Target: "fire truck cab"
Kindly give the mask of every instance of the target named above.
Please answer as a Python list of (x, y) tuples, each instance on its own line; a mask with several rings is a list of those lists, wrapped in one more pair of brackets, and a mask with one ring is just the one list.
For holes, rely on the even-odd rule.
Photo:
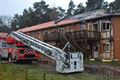
[(10, 59), (12, 57), (13, 59), (15, 55), (13, 55), (11, 57), (11, 53), (15, 54), (13, 53), (15, 53), (15, 50), (13, 50), (17, 47), (15, 45), (11, 45), (7, 44), (7, 42), (3, 40), (0, 42), (0, 55), (2, 59)]
[(22, 60), (26, 61), (29, 61), (30, 62), (34, 60), (38, 60), (40, 58), (40, 54), (36, 51), (32, 49), (28, 46), (20, 42), (15, 40), (13, 37), (9, 36), (4, 40), (0, 40), (0, 56), (2, 59), (6, 59), (10, 62), (15, 61), (13, 62), (18, 61), (22, 61), (20, 60), (24, 61)]

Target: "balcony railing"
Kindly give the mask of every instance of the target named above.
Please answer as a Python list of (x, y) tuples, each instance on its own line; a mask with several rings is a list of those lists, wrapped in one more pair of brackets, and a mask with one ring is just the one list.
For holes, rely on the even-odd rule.
[(80, 39), (84, 38), (91, 39), (100, 39), (100, 32), (96, 31), (76, 31), (72, 32), (69, 32), (69, 33), (71, 36), (72, 37), (75, 39)]
[[(84, 38), (89, 39), (94, 39), (92, 40), (98, 39), (96, 40), (100, 39), (100, 32), (96, 31), (75, 31), (73, 32), (66, 32), (74, 39), (86, 39)], [(61, 37), (60, 34), (61, 33), (55, 32), (51, 32), (53, 33), (45, 34), (44, 36), (44, 40), (47, 41), (59, 41)]]

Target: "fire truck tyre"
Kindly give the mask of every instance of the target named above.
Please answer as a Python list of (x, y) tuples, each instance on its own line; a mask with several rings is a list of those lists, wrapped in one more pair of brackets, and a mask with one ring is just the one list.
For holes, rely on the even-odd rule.
[(32, 60), (26, 60), (27, 63), (32, 63)]
[(17, 57), (15, 56), (14, 62), (16, 63), (17, 61)]
[(8, 57), (8, 61), (11, 62), (12, 62), (12, 57), (9, 53)]

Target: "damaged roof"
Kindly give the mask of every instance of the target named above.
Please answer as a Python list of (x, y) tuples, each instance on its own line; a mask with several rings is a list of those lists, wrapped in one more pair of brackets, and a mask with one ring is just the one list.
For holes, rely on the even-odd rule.
[(76, 16), (72, 16), (68, 19), (79, 19), (81, 21), (90, 20), (104, 17), (113, 16), (120, 16), (120, 13), (114, 13), (110, 12), (112, 13), (109, 12), (108, 14), (107, 10), (101, 9), (100, 10), (96, 10), (88, 12), (82, 14), (74, 15)]
[(83, 20), (83, 22), (87, 20), (89, 20), (101, 18), (111, 16), (120, 16), (120, 13), (109, 13), (105, 10), (103, 9), (99, 9), (101, 10), (96, 10), (87, 12), (82, 14), (77, 14), (79, 15), (72, 16), (68, 18), (66, 18), (57, 22), (56, 21), (52, 21), (40, 24), (29, 27), (23, 28), (24, 29), (20, 29), (17, 31), (28, 32), (33, 31), (40, 30), (48, 28), (56, 27), (57, 26), (61, 26), (74, 23), (78, 22), (82, 22)]
[(68, 20), (63, 20), (61, 21), (56, 24), (55, 25), (55, 21), (52, 21), (40, 24), (29, 27), (23, 28), (24, 29), (20, 29), (17, 31), (28, 32), (33, 31), (40, 30), (53, 27), (60, 26), (64, 25), (71, 24), (78, 22), (79, 22), (79, 19), (66, 19)]

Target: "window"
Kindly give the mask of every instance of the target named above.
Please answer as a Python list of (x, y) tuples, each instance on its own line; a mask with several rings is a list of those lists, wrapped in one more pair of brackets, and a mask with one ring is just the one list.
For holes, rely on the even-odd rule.
[(110, 28), (110, 23), (107, 23), (107, 27), (106, 25), (108, 31)]
[(7, 47), (7, 43), (3, 42), (2, 43), (2, 47)]
[(105, 23), (103, 23), (102, 29), (105, 30)]
[(59, 28), (59, 32), (61, 33), (64, 33), (65, 31), (65, 29), (63, 28)]
[(65, 31), (65, 29), (63, 28), (61, 28), (61, 32), (64, 33)]
[(110, 43), (107, 43), (103, 44), (104, 53), (105, 52), (110, 52)]
[(85, 25), (80, 25), (80, 30), (84, 30), (85, 26), (84, 28)]
[(102, 24), (102, 29), (103, 31), (107, 31), (110, 30), (110, 22), (108, 21), (104, 22)]
[(77, 62), (75, 60), (74, 63), (74, 69), (76, 69)]
[(93, 24), (93, 29), (94, 31), (98, 31), (98, 24), (96, 23)]
[(98, 45), (95, 46), (95, 51), (98, 51), (99, 47), (98, 49)]
[(44, 35), (48, 35), (48, 32), (46, 31), (43, 32)]
[(71, 58), (72, 60), (72, 56), (71, 54)]

